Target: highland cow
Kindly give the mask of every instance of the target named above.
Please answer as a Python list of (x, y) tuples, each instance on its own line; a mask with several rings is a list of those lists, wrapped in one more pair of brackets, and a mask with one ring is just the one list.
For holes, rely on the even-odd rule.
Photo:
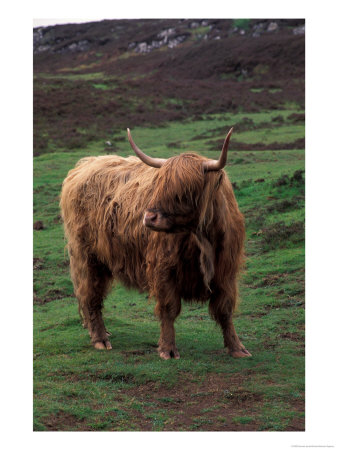
[(180, 358), (175, 342), (174, 321), (181, 311), (181, 299), (190, 302), (209, 302), (209, 311), (213, 319), (220, 325), (229, 354), (235, 357), (251, 356), (239, 340), (234, 327), (232, 318), (237, 298), (237, 278), (243, 261), (244, 219), (238, 208), (231, 184), (224, 170), (232, 128), (227, 135), (219, 160), (211, 160), (193, 153), (186, 153), (166, 159), (152, 158), (143, 153), (135, 144), (128, 129), (129, 141), (137, 157), (102, 156), (83, 158), (69, 173), (63, 184), (60, 203), (70, 259), (71, 275), (84, 327), (88, 328), (92, 343), (96, 349), (112, 349), (102, 316), (103, 300), (115, 279), (125, 286), (147, 292), (156, 299), (155, 313), (160, 320), (159, 356), (164, 359)]

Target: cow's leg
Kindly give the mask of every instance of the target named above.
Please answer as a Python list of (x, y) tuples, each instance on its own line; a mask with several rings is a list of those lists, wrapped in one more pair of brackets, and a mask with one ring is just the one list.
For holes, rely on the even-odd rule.
[[(233, 323), (232, 316), (236, 300), (225, 293), (212, 296), (209, 305), (209, 310), (211, 315), (214, 319), (221, 327), (224, 339), (224, 346), (228, 348), (229, 354), (234, 357), (248, 357), (252, 355), (245, 349), (237, 334)], [(234, 292), (236, 292), (235, 288)]]
[(92, 343), (96, 349), (112, 349), (111, 345), (108, 339), (108, 333), (105, 328), (102, 316), (102, 312), (103, 300), (111, 284), (112, 278), (111, 274), (107, 267), (98, 261), (95, 257), (86, 255), (78, 250), (70, 249), (70, 258), (71, 274), (74, 286), (74, 291), (79, 303), (79, 312), (83, 322), (83, 326), (88, 329)]
[(180, 357), (179, 353), (176, 347), (175, 341), (175, 337), (174, 322), (176, 318), (179, 314), (181, 309), (181, 301), (179, 297), (178, 297), (169, 301), (158, 300), (155, 309), (155, 314), (159, 317), (161, 324), (160, 338), (158, 344), (158, 351), (161, 358), (166, 360), (172, 358), (179, 359)]

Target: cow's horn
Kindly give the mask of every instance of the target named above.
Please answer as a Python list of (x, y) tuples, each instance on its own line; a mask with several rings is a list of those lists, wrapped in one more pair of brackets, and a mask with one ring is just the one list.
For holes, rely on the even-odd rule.
[(218, 160), (210, 160), (205, 162), (204, 165), (204, 170), (207, 171), (215, 171), (220, 170), (224, 168), (226, 164), (228, 147), (233, 128), (231, 128), (227, 135), (223, 145), (222, 151), (220, 156)]
[(132, 148), (137, 156), (146, 164), (153, 167), (158, 168), (160, 168), (166, 161), (166, 159), (157, 158), (153, 158), (145, 154), (137, 147), (132, 138), (129, 128), (127, 129), (128, 135), (128, 139)]

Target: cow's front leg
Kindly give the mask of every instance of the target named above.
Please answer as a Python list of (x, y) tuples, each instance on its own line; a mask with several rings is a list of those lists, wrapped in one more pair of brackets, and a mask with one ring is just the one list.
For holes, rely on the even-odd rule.
[(179, 359), (180, 357), (179, 353), (176, 347), (175, 340), (175, 335), (174, 322), (176, 318), (179, 314), (181, 309), (181, 302), (180, 298), (178, 298), (168, 301), (158, 300), (155, 309), (155, 313), (159, 318), (161, 323), (161, 327), (160, 338), (158, 344), (158, 348), (159, 356), (163, 359), (167, 360), (171, 358)]

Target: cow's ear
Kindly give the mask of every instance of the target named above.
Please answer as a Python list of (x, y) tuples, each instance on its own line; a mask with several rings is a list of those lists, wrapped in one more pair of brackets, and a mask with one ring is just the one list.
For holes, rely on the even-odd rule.
[(216, 183), (215, 187), (216, 191), (218, 189), (220, 185), (224, 175), (223, 171), (222, 171), (219, 176)]
[(200, 250), (200, 266), (203, 277), (204, 284), (211, 293), (210, 283), (214, 276), (214, 254), (213, 249), (208, 239), (201, 234), (194, 234), (195, 240)]

